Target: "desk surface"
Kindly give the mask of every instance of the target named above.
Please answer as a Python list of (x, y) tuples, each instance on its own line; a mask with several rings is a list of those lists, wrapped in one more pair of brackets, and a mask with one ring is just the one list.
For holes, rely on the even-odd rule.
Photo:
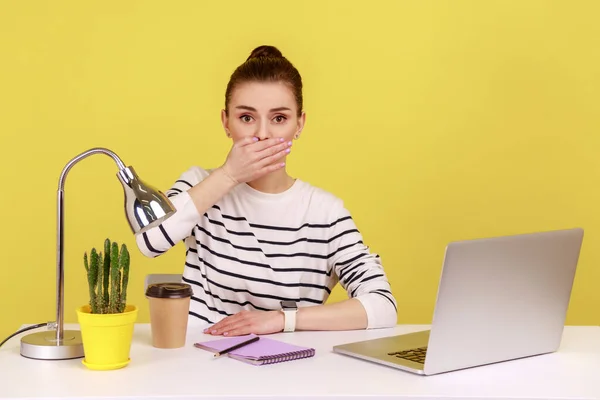
[[(281, 333), (273, 336), (283, 341), (314, 347), (317, 354), (312, 358), (264, 366), (252, 366), (230, 358), (214, 359), (211, 353), (192, 347), (194, 341), (210, 340), (214, 337), (202, 334), (202, 325), (190, 326), (186, 347), (172, 350), (155, 349), (151, 346), (149, 325), (136, 325), (131, 352), (131, 363), (124, 369), (113, 371), (93, 371), (85, 369), (80, 359), (63, 361), (43, 361), (27, 359), (19, 355), (19, 338), (30, 331), (15, 337), (0, 349), (0, 399), (105, 399), (136, 398), (149, 400), (180, 399), (254, 399), (273, 398), (326, 400), (337, 399), (417, 399), (421, 400), (466, 398), (473, 399), (600, 399), (600, 327), (566, 326), (561, 347), (556, 353), (427, 377), (414, 374), (333, 353), (332, 346), (336, 344), (427, 329), (427, 326), (401, 326), (391, 329), (365, 331)], [(76, 324), (67, 325), (67, 329), (79, 328)]]

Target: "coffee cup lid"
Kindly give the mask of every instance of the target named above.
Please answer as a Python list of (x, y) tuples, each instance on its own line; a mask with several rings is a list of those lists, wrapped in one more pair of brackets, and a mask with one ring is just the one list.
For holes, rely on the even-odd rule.
[(148, 285), (146, 292), (146, 296), (156, 298), (183, 298), (192, 296), (193, 292), (191, 286), (188, 284), (182, 283), (167, 282), (163, 283), (155, 283)]

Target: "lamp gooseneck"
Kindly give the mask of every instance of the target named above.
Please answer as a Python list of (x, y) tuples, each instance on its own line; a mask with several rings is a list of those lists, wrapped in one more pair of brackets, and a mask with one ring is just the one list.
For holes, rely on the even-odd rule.
[(96, 147), (88, 150), (78, 155), (69, 161), (63, 169), (59, 179), (57, 195), (57, 262), (56, 308), (56, 342), (63, 341), (64, 321), (64, 237), (63, 233), (64, 225), (64, 190), (67, 174), (75, 164), (93, 154), (104, 154), (110, 156), (116, 163), (120, 170), (125, 169), (125, 165), (119, 157), (112, 151), (106, 148)]
[(63, 169), (61, 174), (59, 180), (58, 190), (64, 190), (65, 180), (66, 182), (66, 177), (71, 168), (78, 162), (91, 155), (96, 154), (104, 154), (110, 157), (115, 161), (117, 165), (120, 170), (125, 168), (125, 165), (122, 161), (117, 154), (110, 150), (105, 148), (97, 147), (88, 150), (78, 155), (72, 159), (67, 163)]

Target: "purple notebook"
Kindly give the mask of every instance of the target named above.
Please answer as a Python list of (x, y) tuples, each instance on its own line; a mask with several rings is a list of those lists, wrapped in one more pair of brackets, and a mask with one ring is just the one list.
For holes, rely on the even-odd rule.
[[(254, 365), (262, 365), (288, 361), (302, 358), (313, 357), (316, 349), (294, 345), (273, 339), (261, 336), (259, 340), (225, 354), (229, 357)], [(195, 347), (216, 353), (242, 342), (257, 336), (253, 334), (248, 335), (214, 340), (194, 344)]]

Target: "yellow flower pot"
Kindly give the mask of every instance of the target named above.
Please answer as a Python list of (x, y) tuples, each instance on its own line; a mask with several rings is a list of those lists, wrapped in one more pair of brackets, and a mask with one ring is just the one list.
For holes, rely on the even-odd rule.
[(128, 305), (123, 313), (107, 314), (91, 314), (91, 306), (87, 305), (76, 309), (81, 332), (85, 358), (81, 361), (87, 368), (95, 370), (112, 370), (125, 367), (130, 361), (130, 351), (134, 327), (138, 312), (137, 306)]

